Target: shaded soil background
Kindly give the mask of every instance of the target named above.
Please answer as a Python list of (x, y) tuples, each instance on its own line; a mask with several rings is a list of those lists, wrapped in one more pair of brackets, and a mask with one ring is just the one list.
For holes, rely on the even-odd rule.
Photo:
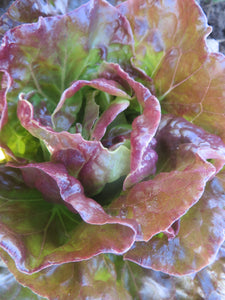
[[(225, 0), (196, 0), (201, 6), (207, 16), (209, 25), (213, 26), (213, 31), (210, 36), (210, 38), (216, 39), (219, 43), (219, 50), (223, 53), (225, 54)], [(2, 15), (13, 1), (14, 0), (0, 0), (0, 15)]]
[(0, 15), (1, 15), (6, 11), (9, 6), (13, 1), (14, 0), (1, 0), (0, 3)]
[(216, 39), (219, 43), (219, 50), (223, 53), (225, 54), (225, 0), (200, 0), (196, 2), (199, 2), (204, 11), (207, 16), (209, 25), (213, 26), (213, 30), (211, 34), (210, 33), (210, 38)]

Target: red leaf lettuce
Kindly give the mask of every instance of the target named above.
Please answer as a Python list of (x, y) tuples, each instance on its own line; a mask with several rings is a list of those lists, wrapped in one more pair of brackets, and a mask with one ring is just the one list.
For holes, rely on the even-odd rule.
[[(209, 53), (206, 40), (210, 30), (201, 8), (192, 0), (152, 1), (139, 0), (115, 1), (96, 0), (86, 1), (44, 1), (16, 0), (0, 20), (0, 32), (2, 39), (0, 50), (0, 147), (2, 155), (0, 169), (0, 255), (12, 275), (2, 266), (0, 270), (2, 286), (9, 275), (11, 284), (1, 291), (3, 296), (35, 299), (91, 299), (145, 299), (150, 297), (159, 299), (180, 298), (213, 297), (224, 295), (210, 272), (215, 272), (219, 281), (223, 270), (219, 262), (223, 262), (223, 243), (225, 239), (224, 190), (225, 139), (224, 134), (225, 60), (223, 54)], [(210, 288), (204, 287), (207, 280)], [(22, 288), (17, 282), (30, 289)]]

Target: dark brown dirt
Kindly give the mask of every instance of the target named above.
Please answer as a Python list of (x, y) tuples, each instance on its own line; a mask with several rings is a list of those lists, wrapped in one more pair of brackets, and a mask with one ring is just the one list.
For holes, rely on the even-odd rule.
[(199, 2), (207, 16), (209, 25), (213, 26), (213, 30), (210, 36), (211, 38), (216, 39), (219, 43), (220, 51), (225, 54), (225, 0), (216, 1), (210, 0), (201, 0), (197, 2)]
[(1, 15), (5, 12), (8, 7), (13, 1), (14, 0), (1, 0), (0, 3), (0, 15)]

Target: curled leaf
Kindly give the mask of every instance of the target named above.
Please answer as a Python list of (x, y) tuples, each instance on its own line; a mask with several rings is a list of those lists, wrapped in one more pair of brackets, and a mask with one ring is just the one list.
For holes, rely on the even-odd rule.
[(52, 161), (64, 163), (70, 172), (70, 173), (79, 178), (84, 186), (87, 193), (95, 194), (104, 187), (106, 183), (114, 181), (122, 176), (126, 175), (129, 171), (130, 166), (129, 149), (122, 145), (115, 150), (111, 151), (103, 147), (99, 141), (85, 141), (80, 134), (73, 134), (64, 131), (60, 132), (54, 132), (51, 128), (41, 125), (38, 121), (34, 119), (33, 112), (33, 106), (27, 101), (22, 98), (18, 105), (18, 116), (22, 124), (30, 133), (44, 142), (52, 156)]
[(161, 99), (172, 89), (176, 86), (179, 86), (199, 70), (207, 57), (207, 49), (205, 43), (205, 39), (211, 30), (207, 25), (207, 20), (201, 9), (194, 0), (186, 0), (182, 1), (178, 0), (157, 2), (152, 0), (149, 1), (141, 0), (135, 1), (126, 1), (119, 6), (120, 11), (128, 18), (134, 35), (136, 56), (134, 60), (134, 64), (146, 72), (153, 79), (157, 94)]
[[(144, 241), (148, 241), (156, 234), (162, 231), (167, 231), (171, 225), (187, 212), (203, 195), (206, 184), (223, 166), (225, 162), (224, 157), (225, 147), (220, 138), (214, 135), (210, 134), (181, 118), (176, 118), (168, 115), (163, 118), (156, 136), (159, 148), (161, 144), (161, 151), (160, 160), (164, 161), (162, 156), (165, 155), (168, 163), (172, 164), (168, 172), (162, 172), (163, 170), (152, 179), (137, 184), (126, 193), (112, 203), (110, 209), (117, 215), (133, 219), (134, 218), (140, 225), (140, 235)], [(212, 159), (211, 163), (206, 160)]]
[(164, 235), (161, 237), (154, 236), (148, 243), (136, 243), (132, 250), (129, 251), (125, 256), (126, 259), (136, 262), (144, 267), (162, 271), (174, 275), (182, 275), (197, 272), (214, 261), (218, 251), (225, 239), (224, 228), (224, 211), (225, 199), (223, 186), (218, 178), (215, 178), (208, 184), (202, 197), (181, 219), (179, 234), (173, 239), (168, 240), (168, 238)]
[[(101, 253), (113, 252), (118, 254), (126, 252), (134, 242), (136, 233), (134, 229), (135, 225), (134, 223), (107, 215), (101, 207), (95, 201), (84, 196), (82, 189), (77, 180), (68, 176), (64, 171), (64, 167), (55, 165), (52, 169), (48, 164), (31, 165), (20, 167), (24, 173), (22, 177), (15, 168), (10, 167), (1, 167), (1, 173), (2, 177), (0, 198), (1, 204), (0, 210), (1, 230), (0, 244), (3, 249), (8, 252), (15, 262), (17, 267), (21, 272), (30, 273), (36, 272), (48, 266), (69, 262), (85, 260)], [(41, 194), (36, 190), (31, 189), (24, 185), (23, 178), (30, 187), (36, 185), (43, 195), (48, 197), (53, 196), (55, 201), (58, 193), (64, 201), (64, 203), (78, 211), (84, 220), (95, 225), (86, 224), (82, 221), (79, 215), (67, 209), (65, 205), (62, 205), (62, 201), (57, 204), (53, 204), (44, 200)], [(38, 175), (40, 180), (35, 180)]]

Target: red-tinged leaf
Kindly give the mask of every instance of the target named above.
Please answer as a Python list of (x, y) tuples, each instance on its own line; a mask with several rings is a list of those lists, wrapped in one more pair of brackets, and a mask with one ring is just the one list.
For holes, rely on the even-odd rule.
[(13, 299), (20, 300), (28, 299), (31, 300), (46, 300), (46, 298), (44, 298), (35, 294), (29, 289), (23, 286), (19, 283), (16, 280), (12, 273), (10, 273), (7, 267), (4, 267), (0, 266), (0, 295), (1, 299), (6, 299), (15, 300)]
[[(168, 239), (164, 234), (162, 237), (156, 236), (146, 243), (141, 242), (136, 244), (125, 256), (126, 259), (133, 261), (144, 267), (162, 271), (174, 275), (182, 275), (196, 272), (213, 262), (218, 251), (225, 238), (224, 228), (225, 224), (225, 205), (224, 188), (219, 178), (214, 178), (207, 186), (203, 195), (196, 205), (191, 208), (181, 219), (180, 224), (180, 229), (178, 235), (173, 239)], [(218, 176), (224, 178), (224, 171)]]
[(12, 77), (13, 81), (13, 86), (8, 96), (10, 100), (16, 102), (18, 98), (18, 93), (34, 91), (36, 95), (33, 101), (48, 100), (48, 106), (57, 104), (63, 91), (70, 86), (71, 82), (78, 79), (86, 79), (95, 73), (103, 60), (117, 62), (121, 64), (129, 64), (129, 60), (132, 54), (132, 48), (133, 42), (131, 32), (128, 21), (120, 14), (118, 10), (106, 2), (101, 0), (95, 0), (89, 2), (73, 11), (65, 15), (42, 18), (36, 23), (28, 24), (24, 24), (8, 31), (4, 38), (0, 53), (0, 62), (3, 69), (7, 70)]
[(174, 114), (185, 117), (187, 119), (206, 130), (219, 136), (225, 141), (224, 129), (225, 127), (225, 119), (224, 114), (225, 106), (224, 102), (225, 92), (225, 57), (221, 54), (210, 54), (207, 60), (201, 68), (191, 77), (181, 85), (173, 88), (162, 102), (163, 109)]
[[(9, 8), (7, 12), (0, 18), (0, 38), (2, 38), (5, 32), (21, 24), (26, 23), (32, 23), (37, 21), (40, 16), (45, 17), (57, 15), (66, 13), (88, 2), (88, 0), (52, 0), (51, 2), (44, 0), (35, 0), (35, 6), (32, 1), (28, 0), (15, 0)], [(110, 0), (109, 3), (115, 5), (123, 1)]]
[[(167, 235), (171, 237), (176, 234), (179, 227), (175, 226), (171, 228), (172, 224), (182, 216), (199, 200), (203, 193), (207, 182), (224, 166), (225, 160), (225, 146), (219, 137), (208, 133), (194, 125), (183, 119), (167, 115), (163, 118), (156, 136), (160, 155), (160, 161), (165, 162), (163, 156), (166, 155), (166, 163), (170, 165), (169, 172), (164, 172), (163, 166), (160, 165), (161, 173), (157, 174), (154, 179), (142, 182), (137, 184), (126, 193), (112, 203), (110, 210), (115, 210), (114, 213), (127, 218), (135, 219), (140, 226), (140, 230), (139, 234), (144, 241), (148, 241), (153, 236), (160, 232), (167, 232)], [(210, 164), (208, 160), (213, 159)]]
[[(2, 38), (5, 33), (9, 30), (21, 24), (26, 23), (32, 23), (37, 21), (40, 16), (44, 17), (57, 15), (66, 13), (71, 10), (68, 6), (67, 0), (54, 0), (50, 2), (43, 0), (35, 0), (35, 4), (29, 0), (15, 0), (9, 8), (7, 12), (1, 16), (0, 21), (0, 38)], [(80, 1), (74, 0), (72, 1), (76, 3)]]
[[(79, 187), (76, 183), (69, 185), (68, 179), (64, 173), (64, 179), (59, 168), (52, 179), (57, 180), (58, 188), (64, 200), (75, 208), (82, 216), (86, 220), (99, 225), (90, 225), (83, 222), (78, 215), (68, 210), (65, 205), (50, 203), (44, 200), (41, 194), (34, 190), (26, 187), (23, 183), (21, 176), (16, 169), (1, 167), (1, 174), (2, 178), (1, 182), (0, 201), (1, 201), (0, 210), (1, 236), (0, 240), (1, 248), (8, 252), (15, 262), (17, 267), (21, 272), (32, 273), (52, 265), (70, 262), (85, 260), (101, 253), (110, 253), (121, 254), (127, 251), (131, 246), (135, 239), (134, 223), (107, 215), (101, 207), (91, 199), (87, 198), (79, 192)], [(36, 175), (43, 176), (44, 180), (48, 179), (46, 175), (40, 172), (45, 167), (41, 164), (38, 172), (30, 172), (24, 175), (30, 175), (30, 186), (32, 183), (32, 176)], [(39, 187), (43, 194), (45, 186)], [(57, 171), (56, 167), (50, 172)], [(45, 171), (49, 170), (46, 165)]]
[(0, 69), (1, 74), (0, 75), (0, 83), (1, 87), (0, 92), (0, 130), (1, 130), (8, 120), (8, 109), (7, 104), (6, 95), (11, 85), (11, 78), (9, 74), (5, 71), (3, 70), (2, 72)]
[(18, 281), (22, 284), (31, 288), (34, 292), (51, 300), (64, 300), (65, 298), (69, 300), (80, 299), (107, 299), (111, 300), (118, 299), (126, 299), (131, 300), (132, 298), (128, 291), (124, 287), (121, 283), (116, 271), (116, 267), (112, 261), (106, 256), (100, 255), (89, 260), (75, 263), (69, 263), (56, 266), (52, 266), (41, 271), (30, 275), (25, 274), (18, 271), (13, 261), (7, 253), (1, 250), (0, 254)]
[(224, 133), (224, 87), (225, 83), (224, 76), (224, 72), (225, 60), (223, 54), (209, 54), (205, 45), (205, 38), (209, 32), (204, 14), (194, 0), (189, 0), (182, 1), (176, 0), (159, 2), (139, 0), (137, 1), (128, 1), (120, 5), (120, 10), (126, 15), (129, 20), (134, 33), (136, 57), (134, 64), (140, 68), (144, 69), (148, 75), (152, 77), (158, 98), (161, 99), (162, 111), (171, 113), (184, 117), (190, 121), (210, 132), (219, 135), (225, 140)]
[(8, 101), (8, 107), (5, 106), (5, 112), (8, 111), (8, 117), (9, 122), (6, 122), (2, 129), (0, 131), (0, 144), (10, 155), (12, 159), (13, 156), (15, 160), (28, 161), (32, 160), (37, 161), (43, 161), (43, 155), (41, 150), (41, 146), (39, 140), (31, 135), (21, 125), (17, 117), (16, 109), (16, 105)]
[(202, 293), (204, 295), (205, 299), (222, 299), (225, 297), (224, 284), (225, 262), (225, 245), (223, 244), (216, 258), (215, 262), (196, 274), (196, 279), (195, 281), (197, 286), (201, 287)]
[[(17, 270), (13, 261), (3, 250), (1, 254), (11, 271), (22, 284), (33, 289), (33, 291), (46, 296), (50, 299), (64, 299), (66, 295), (72, 299), (77, 298), (80, 290), (80, 296), (92, 296), (104, 298), (105, 292), (108, 297), (107, 299), (135, 299), (147, 299), (150, 297), (156, 299), (171, 299), (175, 298), (182, 299), (197, 299), (201, 298), (208, 299), (212, 297), (220, 299), (224, 296), (223, 284), (224, 264), (224, 253), (220, 251), (216, 261), (210, 266), (195, 274), (178, 277), (170, 276), (164, 273), (144, 268), (127, 261), (123, 262), (121, 257), (112, 255), (97, 256), (87, 261), (66, 264), (59, 266), (53, 266), (32, 275), (21, 273)], [(7, 286), (11, 291), (11, 283), (16, 287), (17, 291), (22, 289), (13, 279), (9, 283), (9, 276), (7, 276), (8, 281)], [(3, 296), (6, 286), (0, 287)], [(33, 299), (34, 295), (29, 294), (29, 299)], [(40, 298), (34, 298), (35, 300)]]
[(134, 60), (134, 64), (146, 72), (153, 79), (157, 94), (161, 99), (175, 86), (179, 86), (199, 70), (207, 57), (207, 49), (205, 43), (206, 36), (210, 33), (210, 29), (207, 25), (207, 20), (201, 9), (194, 0), (186, 0), (158, 1), (132, 0), (124, 3), (119, 6), (120, 10), (128, 19), (131, 25), (134, 35), (136, 56)]
[(93, 224), (102, 225), (110, 223), (120, 223), (132, 227), (130, 222), (126, 223), (126, 220), (122, 220), (118, 218), (114, 218), (106, 214), (102, 207), (96, 202), (92, 199), (85, 196), (83, 188), (81, 184), (77, 179), (73, 177), (68, 175), (67, 171), (64, 166), (65, 165), (47, 162), (46, 162), (35, 164), (33, 163), (25, 165), (18, 165), (8, 164), (10, 167), (19, 168), (23, 174), (23, 178), (26, 184), (31, 188), (35, 188), (41, 192), (44, 198), (48, 201), (61, 204), (65, 203), (72, 211), (78, 212), (84, 221)]
[(90, 91), (86, 93), (86, 104), (83, 118), (82, 127), (82, 133), (85, 139), (89, 139), (91, 131), (94, 126), (95, 123), (98, 118), (100, 113), (99, 109), (99, 105), (95, 103), (95, 97), (97, 96), (98, 92), (97, 90), (93, 91)]
[(158, 145), (158, 152), (160, 157), (161, 165), (166, 159), (166, 164), (170, 165), (170, 169), (176, 168), (180, 163), (180, 167), (184, 161), (184, 166), (188, 162), (185, 159), (184, 152), (180, 155), (176, 155), (180, 151), (187, 151), (191, 150), (193, 153), (197, 153), (203, 160), (211, 159), (211, 163), (215, 166), (217, 174), (224, 165), (225, 161), (225, 145), (219, 136), (213, 135), (215, 134), (210, 134), (200, 127), (193, 124), (182, 118), (167, 114), (169, 115), (163, 115), (156, 137)]
[(99, 141), (85, 141), (80, 134), (72, 134), (68, 132), (54, 132), (51, 128), (43, 126), (33, 118), (33, 106), (28, 101), (24, 100), (21, 94), (21, 99), (18, 105), (18, 116), (23, 126), (34, 136), (42, 140), (46, 145), (52, 156), (52, 161), (57, 162), (62, 162), (68, 169), (70, 173), (80, 179), (86, 192), (90, 194), (96, 194), (104, 187), (106, 183), (112, 182), (127, 174), (130, 168), (130, 153), (129, 149), (122, 145), (113, 151), (111, 151), (103, 147)]
[(124, 146), (120, 144), (115, 150), (111, 151), (104, 149), (94, 156), (90, 158), (80, 171), (78, 178), (82, 183), (84, 187), (85, 191), (89, 195), (95, 195), (102, 191), (106, 183), (112, 183), (124, 176), (128, 175), (130, 168), (130, 151)]
[(123, 262), (120, 257), (111, 256), (117, 268), (118, 276), (121, 276), (121, 281), (122, 283), (133, 297), (132, 299), (142, 300), (147, 299), (155, 299), (159, 300), (176, 299), (182, 300), (189, 299), (197, 300), (198, 299), (214, 299), (218, 300), (223, 299), (225, 294), (224, 291), (224, 246), (222, 246), (215, 262), (201, 271), (193, 274), (181, 276), (171, 276), (167, 274), (149, 269), (143, 268), (138, 265), (128, 261)]
[[(79, 112), (81, 104), (84, 99), (80, 98), (77, 102), (77, 98), (73, 97), (81, 88), (87, 86), (91, 87), (100, 91), (106, 92), (111, 95), (119, 97), (123, 97), (126, 99), (130, 98), (128, 94), (119, 88), (117, 83), (115, 82), (99, 78), (100, 79), (95, 79), (91, 81), (80, 80), (75, 82), (67, 89), (63, 93), (60, 100), (55, 109), (52, 116), (53, 127), (57, 130), (68, 130), (73, 123), (75, 122), (76, 118), (76, 114)], [(116, 116), (114, 118), (110, 118), (109, 123), (113, 121)], [(106, 131), (107, 124), (103, 127)], [(117, 109), (119, 114), (122, 110)], [(124, 109), (130, 104), (128, 102)], [(100, 122), (100, 120), (97, 121)]]
[(132, 130), (130, 139), (131, 143), (131, 171), (126, 178), (124, 182), (124, 189), (128, 189), (138, 182), (142, 180), (146, 177), (155, 173), (156, 169), (156, 163), (158, 157), (154, 149), (155, 147), (155, 142), (153, 138), (156, 132), (159, 121), (161, 116), (160, 111), (158, 104), (158, 100), (153, 96), (149, 96), (148, 101), (146, 98), (145, 106), (143, 112), (143, 114), (136, 118), (132, 124)]
[[(69, 295), (69, 286), (70, 288), (71, 297), (75, 297), (75, 288), (82, 290), (81, 295), (86, 297), (91, 296), (99, 297), (103, 298), (104, 292), (108, 298), (112, 295), (112, 300), (117, 299), (135, 299), (142, 300), (150, 298), (159, 299), (171, 299), (175, 298), (180, 299), (221, 299), (225, 296), (224, 289), (224, 247), (222, 247), (217, 257), (216, 262), (199, 272), (195, 274), (177, 277), (171, 276), (164, 273), (143, 268), (137, 265), (127, 261), (123, 262), (120, 257), (110, 255), (110, 259), (106, 256), (99, 256), (87, 261), (69, 265), (52, 267), (32, 275), (28, 275), (18, 272), (14, 266), (12, 260), (3, 252), (0, 253), (6, 261), (13, 272), (21, 283), (28, 286), (38, 293), (48, 295), (48, 299), (52, 299), (56, 295), (63, 298)], [(0, 268), (0, 280), (2, 284), (0, 285), (1, 297), (13, 299), (14, 294), (18, 295), (16, 299), (23, 300), (27, 297), (33, 300), (44, 299), (34, 294), (29, 290), (21, 286), (9, 272), (6, 268)], [(75, 274), (67, 282), (67, 280), (72, 273), (73, 267), (80, 270), (78, 278)], [(52, 270), (54, 279), (50, 280), (50, 270)], [(78, 284), (79, 279), (85, 279), (83, 283)], [(63, 288), (63, 284), (66, 280), (66, 288)], [(44, 285), (43, 279), (47, 279)]]
[[(193, 282), (193, 277), (185, 276), (180, 278), (176, 278), (164, 273), (155, 271), (141, 267), (138, 265), (128, 261), (123, 262), (125, 263), (121, 263), (120, 271), (121, 277), (121, 281), (132, 296), (135, 300), (155, 299), (159, 300), (176, 299), (182, 300), (189, 299), (202, 299), (200, 298), (192, 298), (192, 296), (198, 294), (198, 285), (195, 286)], [(181, 287), (180, 281), (186, 285), (183, 287)], [(196, 290), (192, 289), (196, 286)]]
[[(64, 90), (68, 88), (74, 80), (81, 79), (91, 79), (96, 78), (97, 72), (103, 61), (110, 61), (119, 63), (122, 65), (130, 66), (130, 59), (133, 54), (133, 41), (129, 24), (126, 18), (121, 15), (117, 9), (106, 2), (102, 0), (96, 0), (87, 3), (67, 14), (44, 18), (40, 18), (37, 23), (25, 24), (16, 27), (6, 33), (0, 49), (0, 58), (1, 70), (9, 73), (11, 77), (12, 85), (10, 89), (7, 93), (7, 100), (10, 105), (10, 112), (8, 120), (8, 125), (0, 134), (1, 142), (8, 146), (15, 155), (19, 157), (23, 157), (29, 160), (36, 160), (34, 156), (38, 157), (38, 161), (42, 160), (37, 152), (40, 147), (39, 141), (35, 139), (26, 131), (21, 127), (15, 114), (16, 106), (20, 93), (25, 93), (27, 98), (35, 105), (35, 111), (40, 111), (41, 106), (46, 110), (45, 115), (48, 125), (50, 116), (57, 105)], [(24, 140), (32, 146), (28, 149)], [(76, 102), (76, 95), (75, 98), (70, 100)], [(18, 144), (18, 139), (20, 145), (15, 145), (16, 140)], [(101, 34), (98, 33), (102, 30)]]
[(186, 166), (186, 170), (179, 171), (179, 170), (159, 174), (154, 179), (136, 184), (127, 194), (114, 201), (109, 210), (116, 213), (114, 214), (132, 219), (135, 219), (141, 228), (139, 234), (142, 240), (147, 241), (153, 236), (158, 233), (166, 230), (178, 219), (187, 212), (188, 209), (198, 201), (204, 191), (205, 185), (208, 180), (215, 172), (215, 168), (211, 165), (203, 161), (197, 156), (190, 159), (193, 162)]
[(124, 81), (126, 81), (133, 90), (139, 104), (139, 112), (140, 116), (137, 116), (134, 120), (132, 124), (132, 130), (130, 139), (131, 143), (131, 159), (130, 172), (125, 180), (124, 185), (124, 189), (126, 189), (150, 175), (155, 172), (155, 167), (157, 159), (157, 155), (153, 149), (151, 149), (152, 145), (154, 148), (154, 142), (153, 138), (157, 130), (160, 121), (161, 113), (160, 105), (157, 99), (152, 95), (148, 89), (141, 84), (130, 77), (127, 73), (123, 71), (119, 65), (113, 64), (105, 64), (102, 74), (104, 76), (107, 78), (120, 77)]
[(96, 123), (96, 124), (93, 130), (91, 138), (94, 140), (101, 140), (103, 137), (106, 131), (107, 126), (114, 121), (117, 116), (127, 108), (130, 104), (130, 103), (128, 100), (124, 99), (116, 99), (116, 101), (115, 99), (104, 113), (103, 111), (103, 113)]
[(101, 142), (106, 147), (111, 149), (118, 146), (118, 144), (122, 143), (123, 145), (124, 141), (125, 141), (130, 139), (130, 135), (132, 130), (132, 126), (129, 124), (119, 124), (107, 130), (107, 131)]
[[(79, 119), (80, 127), (83, 136), (95, 140), (101, 140), (106, 132), (108, 126), (114, 121), (119, 122), (115, 119), (120, 114), (127, 109), (138, 116), (138, 112), (142, 113), (141, 105), (145, 107), (143, 116), (138, 118), (134, 122), (134, 133), (136, 130), (140, 133), (132, 137), (132, 143), (131, 148), (138, 147), (139, 155), (136, 150), (136, 159), (139, 158), (146, 147), (150, 148), (149, 144), (156, 130), (160, 117), (160, 107), (157, 99), (152, 96), (149, 90), (139, 83), (134, 81), (127, 73), (123, 71), (119, 65), (115, 64), (103, 63), (99, 71), (98, 78), (90, 81), (80, 80), (75, 82), (67, 89), (63, 93), (59, 102), (52, 115), (53, 127), (56, 131), (65, 130), (69, 130), (71, 125), (75, 123), (77, 116), (79, 117), (81, 113), (81, 103), (84, 110), (84, 120)], [(145, 174), (139, 174), (140, 178), (150, 174), (150, 170), (154, 172), (156, 159), (152, 159), (152, 165), (141, 167), (139, 169), (145, 170)], [(91, 87), (99, 91), (90, 97), (91, 90), (86, 87)], [(155, 158), (156, 154), (152, 149), (152, 158)], [(93, 113), (88, 106), (90, 103), (93, 107)], [(142, 127), (142, 139), (141, 136), (139, 127)], [(132, 177), (137, 177), (135, 171)], [(133, 178), (133, 181), (138, 181), (138, 178)], [(138, 169), (139, 166), (133, 166), (133, 168)], [(109, 98), (103, 101), (102, 97)], [(91, 117), (89, 121), (87, 119), (90, 114)], [(99, 106), (95, 107), (97, 102)], [(129, 104), (132, 108), (128, 108)], [(102, 115), (98, 115), (101, 111)], [(125, 116), (128, 114), (125, 111)], [(148, 129), (149, 133), (145, 132)], [(144, 149), (140, 150), (141, 146)], [(133, 97), (129, 96), (130, 93)], [(126, 124), (126, 118), (124, 118)], [(149, 121), (151, 117), (151, 122)], [(89, 128), (87, 128), (87, 123)]]

